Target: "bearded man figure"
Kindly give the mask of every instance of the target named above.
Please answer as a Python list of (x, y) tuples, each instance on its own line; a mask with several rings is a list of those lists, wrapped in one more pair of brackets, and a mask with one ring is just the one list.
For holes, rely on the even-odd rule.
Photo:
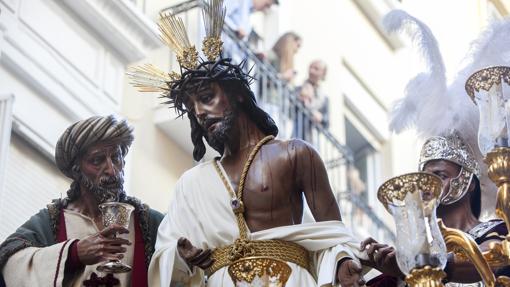
[[(62, 173), (73, 180), (66, 198), (55, 200), (29, 219), (0, 245), (0, 267), (7, 286), (147, 286), (147, 269), (154, 250), (157, 229), (163, 217), (161, 213), (151, 209), (137, 199), (126, 195), (123, 186), (123, 177), (124, 159), (133, 140), (133, 130), (125, 120), (120, 121), (113, 116), (102, 117), (96, 116), (70, 125), (58, 140), (55, 153), (56, 164)], [(117, 201), (130, 204), (136, 208), (131, 215), (129, 229), (115, 225), (103, 227), (99, 205), (108, 201)], [(97, 265), (105, 261), (116, 259), (133, 267), (133, 271), (129, 273), (102, 276), (95, 273)], [(117, 233), (124, 235), (116, 237), (110, 236)]]

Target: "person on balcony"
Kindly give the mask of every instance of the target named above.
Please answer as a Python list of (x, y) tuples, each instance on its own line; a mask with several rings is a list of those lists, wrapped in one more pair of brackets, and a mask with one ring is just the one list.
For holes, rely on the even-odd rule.
[(226, 25), (234, 31), (235, 35), (234, 39), (224, 37), (224, 52), (226, 57), (231, 57), (237, 63), (245, 57), (246, 53), (234, 42), (239, 41), (247, 42), (252, 31), (252, 25), (250, 19), (251, 14), (257, 12), (264, 12), (270, 9), (274, 5), (278, 5), (278, 0), (225, 0), (226, 14), (225, 21)]
[[(65, 198), (55, 200), (21, 226), (0, 245), (0, 267), (7, 286), (147, 286), (147, 270), (154, 248), (156, 232), (163, 215), (143, 204), (136, 198), (127, 196), (123, 188), (123, 177), (124, 159), (133, 140), (132, 127), (124, 120), (120, 121), (114, 116), (96, 116), (75, 123), (65, 130), (57, 142), (55, 154), (56, 165), (64, 175), (73, 180)], [(112, 200), (128, 203), (135, 207), (130, 222), (129, 229), (116, 225), (107, 227), (103, 226), (99, 204)], [(102, 277), (95, 273), (99, 263), (116, 258), (133, 267), (132, 272)], [(117, 233), (125, 235), (110, 238)]]
[(296, 33), (291, 31), (285, 33), (281, 36), (277, 40), (272, 48), (269, 52), (267, 57), (268, 62), (274, 67), (278, 74), (278, 77), (287, 83), (292, 83), (293, 80), (297, 73), (294, 67), (294, 59), (301, 46), (302, 42), (301, 37)]
[(280, 37), (269, 52), (266, 58), (267, 63), (274, 67), (276, 74), (270, 73), (267, 76), (267, 81), (261, 81), (259, 87), (259, 93), (258, 98), (260, 99), (262, 108), (271, 115), (281, 129), (283, 138), (290, 138), (293, 128), (293, 121), (288, 118), (289, 111), (283, 110), (283, 102), (291, 100), (293, 89), (292, 82), (297, 73), (294, 67), (294, 58), (300, 47), (302, 41), (300, 36), (293, 32), (287, 32)]
[[(327, 67), (325, 62), (321, 60), (313, 60), (309, 66), (308, 77), (300, 87), (296, 89), (297, 99), (301, 105), (297, 110), (294, 120), (294, 137), (300, 138), (306, 141), (313, 143), (312, 133), (313, 125), (320, 125), (327, 129), (329, 126), (329, 101), (327, 96), (322, 92), (321, 83), (325, 79), (327, 71)], [(310, 113), (304, 113), (305, 110)]]
[(252, 29), (250, 19), (250, 15), (255, 12), (264, 12), (271, 8), (272, 5), (278, 5), (278, 0), (225, 0), (225, 6), (227, 10), (225, 20), (226, 25), (234, 30), (238, 39), (242, 40), (246, 40), (246, 38), (250, 33)]

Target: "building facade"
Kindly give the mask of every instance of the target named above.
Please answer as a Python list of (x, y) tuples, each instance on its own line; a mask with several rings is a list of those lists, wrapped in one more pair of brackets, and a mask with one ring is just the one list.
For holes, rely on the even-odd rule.
[(82, 1), (22, 0), (1, 0), (0, 5), (0, 115), (1, 120), (0, 157), (0, 241), (37, 211), (49, 203), (50, 199), (64, 197), (70, 182), (55, 168), (53, 156), (56, 142), (65, 128), (75, 121), (97, 114), (120, 114), (124, 92), (124, 73), (128, 64), (146, 57), (147, 52), (161, 45), (154, 24), (130, 2), (93, 0)]
[[(171, 198), (173, 187), (182, 173), (194, 165), (188, 119), (176, 119), (174, 112), (161, 104), (158, 95), (141, 94), (129, 85), (125, 72), (128, 66), (139, 63), (153, 63), (165, 71), (177, 66), (174, 55), (159, 42), (155, 22), (160, 11), (178, 11), (191, 31), (191, 40), (196, 43), (201, 34), (198, 1), (153, 0), (0, 0), (0, 241), (53, 198), (64, 197), (70, 182), (56, 168), (53, 161), (54, 147), (59, 135), (74, 121), (96, 114), (117, 114), (126, 118), (135, 128), (135, 141), (128, 155), (126, 170), (126, 187), (129, 194), (139, 197), (154, 208), (165, 212)], [(328, 75), (323, 89), (329, 97), (331, 117), (329, 130), (313, 127), (315, 145), (326, 163), (332, 184), (341, 206), (344, 219), (353, 228), (359, 237), (371, 236), (383, 240), (392, 240), (392, 219), (376, 199), (377, 188), (386, 178), (416, 170), (420, 143), (412, 132), (396, 135), (389, 133), (387, 126), (387, 115), (393, 101), (402, 96), (405, 83), (419, 69), (409, 63), (415, 59), (405, 38), (385, 35), (380, 23), (384, 14), (394, 8), (403, 8), (430, 25), (442, 45), (444, 41), (450, 44), (443, 52), (449, 66), (461, 59), (453, 57), (485, 26), (488, 19), (508, 14), (508, 1), (486, 0), (451, 0), (446, 7), (443, 1), (351, 0), (280, 0), (280, 5), (264, 15), (253, 15), (254, 27), (261, 40), (258, 47), (269, 49), (280, 34), (292, 29), (303, 37), (303, 45), (297, 56), (298, 83), (306, 77), (308, 64), (319, 57), (328, 63)], [(291, 122), (297, 108), (292, 100), (292, 90), (273, 78), (274, 72), (241, 45), (241, 50), (248, 54), (259, 80), (265, 84), (254, 87), (264, 105), (267, 89), (283, 95), (276, 114), (281, 127)], [(452, 27), (438, 20), (437, 10), (449, 16), (460, 5), (464, 14), (455, 27), (465, 27), (460, 41), (450, 41)], [(212, 158), (216, 153), (209, 151), (206, 158)]]

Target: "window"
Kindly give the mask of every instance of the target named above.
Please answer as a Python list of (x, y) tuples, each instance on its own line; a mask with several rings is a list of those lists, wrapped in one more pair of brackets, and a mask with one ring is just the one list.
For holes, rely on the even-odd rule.
[(353, 169), (350, 171), (349, 175), (351, 182), (352, 191), (360, 196), (360, 198), (368, 204), (370, 202), (368, 192), (375, 192), (373, 189), (376, 182), (374, 168), (375, 170), (375, 157), (376, 151), (372, 145), (369, 142), (360, 132), (349, 119), (345, 119), (346, 131), (346, 145), (353, 151), (354, 161)]

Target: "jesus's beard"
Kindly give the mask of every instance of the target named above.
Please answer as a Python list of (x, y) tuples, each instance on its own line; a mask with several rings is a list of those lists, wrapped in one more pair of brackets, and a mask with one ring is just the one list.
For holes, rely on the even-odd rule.
[[(90, 179), (86, 176), (82, 174), (80, 181), (82, 185), (91, 193), (99, 204), (107, 202), (118, 201), (125, 197), (125, 192), (123, 189), (123, 175), (109, 176), (104, 176), (99, 179), (99, 183), (97, 185)], [(106, 184), (109, 187), (105, 187)]]
[[(224, 145), (231, 140), (232, 132), (237, 117), (236, 113), (232, 110), (226, 111), (224, 116), (221, 120), (217, 121), (215, 129), (211, 132), (207, 132), (207, 136), (206, 139), (209, 145), (217, 151), (221, 153), (223, 152)], [(211, 119), (213, 121), (215, 120)]]

